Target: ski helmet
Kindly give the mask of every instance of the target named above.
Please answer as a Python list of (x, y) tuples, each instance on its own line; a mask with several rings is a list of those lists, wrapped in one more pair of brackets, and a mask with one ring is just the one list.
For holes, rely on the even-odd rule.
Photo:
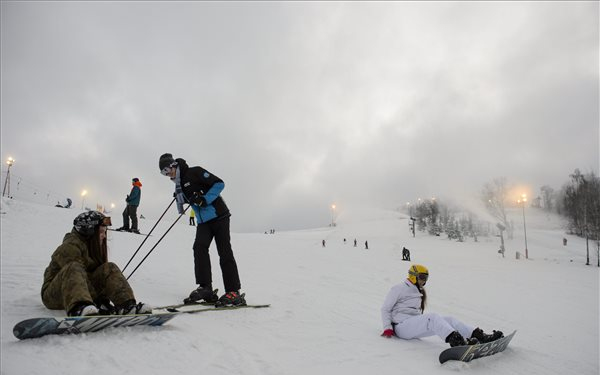
[(95, 228), (101, 225), (108, 226), (112, 225), (110, 217), (106, 216), (98, 211), (89, 211), (80, 214), (74, 219), (73, 223), (75, 230), (79, 233), (84, 236), (91, 236), (94, 232)]
[(177, 165), (177, 163), (174, 159), (171, 153), (166, 153), (162, 155), (161, 155), (159, 159), (159, 169), (161, 172), (166, 168), (173, 167)]
[(408, 278), (410, 282), (416, 285), (417, 283), (417, 278), (427, 280), (429, 274), (428, 270), (425, 266), (417, 264), (415, 264), (410, 267), (408, 271)]

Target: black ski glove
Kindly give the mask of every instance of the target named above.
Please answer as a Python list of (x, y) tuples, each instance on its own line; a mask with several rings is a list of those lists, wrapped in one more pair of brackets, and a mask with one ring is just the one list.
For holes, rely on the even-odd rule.
[(198, 192), (194, 192), (192, 196), (192, 203), (193, 203), (199, 206), (206, 206), (207, 204), (205, 197), (200, 195)]

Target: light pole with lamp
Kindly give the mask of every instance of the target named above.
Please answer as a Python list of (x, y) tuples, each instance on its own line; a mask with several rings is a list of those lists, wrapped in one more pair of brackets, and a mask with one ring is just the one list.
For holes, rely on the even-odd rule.
[(83, 190), (81, 193), (82, 201), (81, 209), (83, 210), (84, 209), (84, 205), (85, 197), (87, 194), (87, 190)]
[(10, 169), (12, 165), (13, 165), (15, 160), (11, 157), (9, 157), (6, 162), (6, 163), (8, 166), (8, 168), (2, 195), (4, 198), (7, 187), (8, 185), (8, 195), (10, 198)]
[(334, 227), (335, 225), (335, 213), (336, 205), (334, 204), (331, 205), (332, 215), (332, 219), (331, 226)]
[(525, 211), (525, 203), (527, 202), (527, 198), (526, 194), (522, 194), (520, 199), (517, 200), (517, 203), (522, 204), (523, 220), (524, 227), (525, 247), (525, 253), (526, 259), (528, 259), (528, 255), (527, 238), (526, 228)]

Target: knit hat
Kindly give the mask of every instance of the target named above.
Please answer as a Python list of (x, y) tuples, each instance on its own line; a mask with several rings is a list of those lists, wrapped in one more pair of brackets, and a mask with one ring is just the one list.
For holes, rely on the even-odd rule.
[(98, 211), (88, 211), (78, 215), (74, 220), (73, 223), (75, 230), (84, 236), (90, 236), (93, 234), (96, 227), (102, 225), (108, 226), (112, 225), (110, 218)]
[(166, 153), (162, 155), (161, 155), (159, 159), (159, 170), (163, 171), (162, 170), (167, 167), (172, 167), (177, 165), (177, 163), (174, 159), (171, 153)]
[(139, 178), (134, 178), (133, 177), (132, 182), (139, 182)]

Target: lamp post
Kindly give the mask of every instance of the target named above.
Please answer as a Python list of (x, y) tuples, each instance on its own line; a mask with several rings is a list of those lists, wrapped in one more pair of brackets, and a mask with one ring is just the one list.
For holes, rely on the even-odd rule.
[(81, 209), (83, 210), (84, 208), (84, 203), (85, 197), (87, 194), (87, 190), (83, 190), (81, 193), (82, 201)]
[(8, 195), (10, 198), (10, 169), (12, 165), (13, 165), (15, 160), (11, 157), (9, 157), (6, 162), (6, 163), (8, 166), (8, 168), (2, 195), (4, 198), (7, 187), (8, 185)]
[(332, 215), (332, 219), (331, 226), (334, 227), (335, 225), (335, 211), (336, 205), (334, 204), (331, 205)]
[(517, 203), (522, 204), (523, 220), (524, 227), (525, 247), (525, 254), (527, 260), (528, 258), (527, 237), (526, 230), (525, 210), (525, 203), (527, 202), (527, 198), (526, 194), (522, 194), (520, 199), (517, 200)]

